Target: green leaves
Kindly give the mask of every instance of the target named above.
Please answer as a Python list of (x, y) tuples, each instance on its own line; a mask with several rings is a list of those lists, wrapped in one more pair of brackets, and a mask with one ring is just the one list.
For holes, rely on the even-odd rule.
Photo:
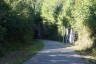
[[(0, 0), (0, 17), (1, 25), (5, 27), (3, 28), (6, 28), (8, 36), (14, 37), (15, 35), (18, 40), (19, 36), (19, 35), (21, 36), (20, 38), (23, 40), (28, 39), (25, 37), (30, 37), (30, 33), (31, 34), (33, 38), (33, 36), (32, 32), (33, 33), (36, 34), (33, 32), (37, 31), (39, 35), (44, 29), (46, 33), (47, 32), (49, 37), (51, 37), (51, 34), (56, 32), (57, 35), (64, 36), (62, 35), (63, 33), (63, 28), (67, 28), (71, 27), (75, 29), (78, 33), (80, 37), (79, 36), (78, 42), (80, 43), (84, 42), (84, 41), (82, 37), (86, 38), (86, 42), (92, 42), (90, 38), (90, 36), (89, 38), (91, 32), (89, 32), (92, 28), (92, 32), (96, 25), (95, 23), (96, 9), (95, 11), (96, 7), (96, 1), (94, 0), (63, 0), (32, 0), (2, 0), (2, 3)], [(3, 21), (1, 20), (2, 18), (4, 19)], [(86, 29), (90, 29), (89, 31)], [(5, 22), (5, 23), (1, 23), (3, 22)], [(53, 38), (55, 38), (54, 36)], [(91, 23), (92, 22), (94, 23)], [(13, 35), (10, 35), (11, 34)]]

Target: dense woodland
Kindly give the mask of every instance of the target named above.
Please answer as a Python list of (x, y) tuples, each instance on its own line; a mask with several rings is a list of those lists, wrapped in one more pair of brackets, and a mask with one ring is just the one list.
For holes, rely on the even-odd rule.
[(12, 46), (19, 43), (23, 45), (25, 43), (26, 43), (31, 40), (40, 39), (46, 39), (53, 40), (62, 41), (64, 35), (64, 31), (65, 29), (70, 27), (74, 29), (78, 34), (78, 39), (75, 43), (75, 46), (80, 47), (77, 49), (82, 50), (87, 50), (85, 49), (92, 51), (92, 50), (95, 51), (96, 43), (96, 0), (0, 0), (0, 53), (2, 53), (2, 50), (8, 48), (8, 45), (11, 44)]

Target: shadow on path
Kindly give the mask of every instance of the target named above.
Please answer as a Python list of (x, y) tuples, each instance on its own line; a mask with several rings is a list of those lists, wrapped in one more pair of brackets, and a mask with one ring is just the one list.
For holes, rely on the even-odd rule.
[(84, 64), (87, 62), (85, 60), (80, 58), (80, 56), (75, 53), (70, 47), (65, 47), (64, 44), (56, 42), (57, 41), (52, 41), (44, 40), (45, 46), (43, 50), (38, 53), (38, 54), (34, 56), (30, 59), (23, 63), (24, 64)]

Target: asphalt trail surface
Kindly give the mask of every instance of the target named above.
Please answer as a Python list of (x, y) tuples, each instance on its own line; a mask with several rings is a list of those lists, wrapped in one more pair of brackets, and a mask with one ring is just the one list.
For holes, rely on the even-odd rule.
[(69, 47), (64, 46), (64, 44), (59, 42), (46, 40), (43, 40), (43, 41), (45, 45), (45, 47), (40, 51), (39, 52), (39, 53), (35, 55), (31, 58), (23, 63), (24, 64), (86, 64), (86, 61), (80, 57), (81, 56), (77, 54), (73, 51), (75, 50), (73, 50)]

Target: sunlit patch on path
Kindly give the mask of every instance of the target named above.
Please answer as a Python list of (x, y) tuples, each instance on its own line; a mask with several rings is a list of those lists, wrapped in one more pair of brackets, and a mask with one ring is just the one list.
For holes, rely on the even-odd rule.
[(39, 53), (28, 60), (23, 63), (24, 64), (86, 64), (86, 61), (85, 60), (80, 58), (80, 56), (75, 53), (70, 47), (66, 47), (61, 43), (54, 41), (52, 41), (44, 40), (45, 46), (43, 50), (39, 52)]

